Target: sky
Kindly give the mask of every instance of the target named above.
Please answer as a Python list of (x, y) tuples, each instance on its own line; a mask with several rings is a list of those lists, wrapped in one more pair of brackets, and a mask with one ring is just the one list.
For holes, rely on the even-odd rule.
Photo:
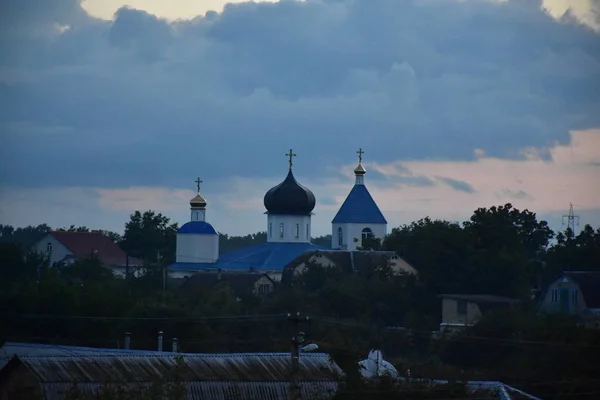
[(228, 3), (216, 0), (83, 0), (4, 0), (0, 6), (0, 186), (0, 223), (20, 226), (43, 223), (56, 227), (78, 225), (121, 232), (133, 211), (153, 209), (183, 225), (189, 218), (189, 200), (195, 195), (195, 177), (203, 179), (201, 192), (208, 201), (207, 219), (221, 232), (237, 236), (267, 229), (262, 200), (267, 190), (285, 179), (288, 149), (295, 150), (294, 172), (299, 182), (313, 190), (317, 199), (313, 224), (313, 237), (331, 232), (330, 222), (353, 185), (358, 147), (365, 149), (366, 184), (388, 220), (389, 229), (426, 217), (463, 221), (476, 209), (511, 202), (516, 208), (532, 210), (558, 230), (571, 202), (582, 223), (600, 227), (600, 0), (320, 0)]

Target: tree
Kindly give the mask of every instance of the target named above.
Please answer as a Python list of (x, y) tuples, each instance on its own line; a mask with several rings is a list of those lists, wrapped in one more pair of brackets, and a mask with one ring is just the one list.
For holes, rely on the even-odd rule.
[(575, 238), (569, 228), (563, 232), (559, 232), (556, 237), (556, 243), (548, 249), (547, 256), (547, 264), (544, 273), (544, 280), (553, 279), (564, 270), (591, 271), (600, 271), (600, 227), (595, 231), (590, 225), (586, 225)]
[(130, 220), (125, 225), (125, 230), (121, 247), (131, 256), (142, 259), (148, 265), (157, 264), (161, 259), (164, 264), (173, 263), (175, 258), (176, 233), (178, 229), (177, 223), (171, 224), (169, 218), (161, 214), (150, 210), (143, 213), (136, 211), (130, 215)]
[(35, 226), (30, 226), (15, 228), (9, 225), (0, 225), (0, 242), (11, 242), (16, 243), (24, 249), (27, 249), (45, 236), (52, 229), (46, 224), (42, 224)]
[(528, 210), (520, 211), (508, 203), (503, 206), (477, 209), (468, 221), (464, 223), (464, 230), (468, 239), (470, 257), (466, 261), (471, 265), (475, 282), (481, 291), (485, 293), (522, 297), (529, 296), (531, 286), (536, 284), (542, 272), (544, 256), (550, 240), (554, 235), (546, 221), (537, 221), (536, 214)]

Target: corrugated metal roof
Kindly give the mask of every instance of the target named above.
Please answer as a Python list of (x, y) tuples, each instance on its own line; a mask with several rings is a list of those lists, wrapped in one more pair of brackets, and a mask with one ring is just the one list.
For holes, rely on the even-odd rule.
[[(13, 362), (20, 362), (36, 375), (42, 386), (45, 400), (63, 399), (66, 392), (76, 387), (82, 394), (91, 396), (101, 385), (110, 383), (130, 385), (134, 384), (147, 385), (151, 382), (170, 380), (177, 364), (176, 355), (172, 353), (146, 354), (109, 354), (98, 352), (84, 355), (69, 355), (24, 356), (15, 358)], [(291, 362), (289, 353), (236, 353), (232, 354), (180, 354), (181, 360), (179, 376), (185, 383), (189, 400), (209, 399), (220, 400), (233, 399), (285, 399), (290, 375)], [(299, 379), (304, 399), (321, 399), (328, 393), (333, 394), (337, 388), (337, 381), (343, 372), (326, 354), (316, 353), (314, 354), (303, 354), (300, 358)]]
[[(190, 382), (186, 383), (187, 399), (192, 400), (282, 400), (287, 399), (287, 382), (245, 382), (241, 384), (236, 382)], [(333, 395), (337, 389), (337, 384), (333, 382), (301, 382), (302, 400), (322, 400), (329, 395)], [(42, 386), (46, 400), (63, 400), (65, 396), (74, 386), (70, 383), (43, 383)], [(80, 383), (76, 386), (79, 393), (92, 398), (97, 390), (102, 386), (98, 383)]]
[[(167, 377), (176, 365), (175, 355), (171, 353), (164, 353), (160, 355), (150, 354), (135, 355), (131, 354), (111, 355), (100, 354), (81, 356), (68, 356), (18, 357), (43, 382), (147, 382)], [(232, 354), (181, 354), (181, 378), (187, 381), (274, 382), (284, 382), (289, 380), (290, 362), (290, 353), (234, 353)], [(335, 381), (342, 371), (336, 364), (332, 363), (327, 354), (303, 354), (300, 358), (299, 380), (304, 381)]]
[(0, 349), (0, 369), (15, 355), (20, 357), (27, 356), (81, 356), (101, 354), (110, 355), (135, 354), (165, 354), (156, 351), (142, 350), (132, 350), (105, 348), (99, 348), (76, 346), (49, 344), (29, 343), (15, 342), (5, 342)]

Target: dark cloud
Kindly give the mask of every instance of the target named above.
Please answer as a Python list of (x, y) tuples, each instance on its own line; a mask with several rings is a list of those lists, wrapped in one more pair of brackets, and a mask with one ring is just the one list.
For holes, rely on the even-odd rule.
[[(348, 163), (359, 145), (367, 149), (371, 161), (424, 158), (471, 159), (474, 148), (482, 148), (489, 156), (518, 157), (518, 148), (548, 145), (566, 139), (568, 130), (600, 126), (600, 76), (600, 35), (572, 21), (557, 22), (541, 10), (540, 1), (481, 2), (369, 0), (332, 0), (297, 2), (230, 4), (222, 14), (169, 23), (139, 10), (119, 9), (113, 22), (89, 19), (77, 1), (11, 1), (4, 18), (24, 22), (3, 43), (13, 49), (0, 57), (0, 114), (2, 183), (17, 185), (174, 185), (200, 173), (220, 181), (229, 176), (277, 176), (285, 174), (286, 162), (282, 152), (291, 147), (299, 154), (295, 167), (300, 175), (311, 176), (333, 164)], [(42, 25), (51, 29), (51, 33), (33, 35)], [(70, 28), (60, 35), (56, 24)]]
[(503, 189), (501, 198), (507, 198), (507, 197), (511, 199), (520, 200), (528, 199), (530, 200), (534, 198), (528, 193), (520, 189), (518, 190)]
[(468, 193), (472, 193), (476, 192), (472, 185), (467, 182), (446, 177), (436, 177), (437, 180), (444, 183), (449, 186), (455, 190), (464, 192)]

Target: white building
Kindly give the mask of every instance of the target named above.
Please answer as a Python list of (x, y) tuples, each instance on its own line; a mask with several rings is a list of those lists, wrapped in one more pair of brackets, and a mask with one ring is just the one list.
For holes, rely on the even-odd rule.
[(336, 249), (353, 251), (362, 245), (363, 238), (375, 238), (384, 239), (387, 233), (387, 221), (369, 192), (364, 182), (366, 171), (362, 164), (362, 157), (363, 151), (359, 148), (359, 165), (354, 169), (355, 177), (355, 184), (332, 221), (332, 249)]

